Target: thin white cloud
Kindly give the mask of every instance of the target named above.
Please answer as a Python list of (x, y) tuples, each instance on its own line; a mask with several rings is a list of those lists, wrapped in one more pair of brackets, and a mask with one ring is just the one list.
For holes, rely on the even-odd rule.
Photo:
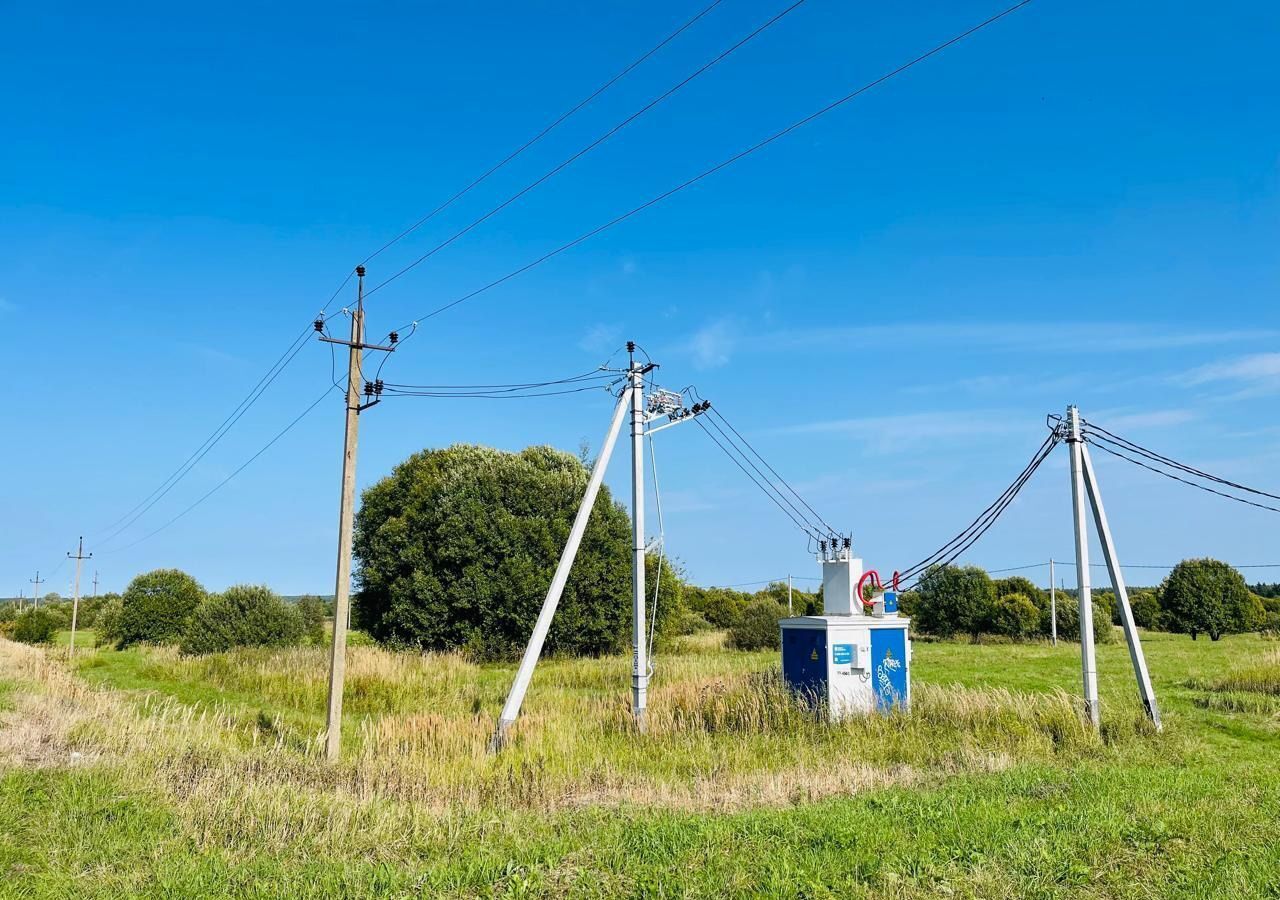
[(590, 353), (608, 353), (617, 347), (621, 340), (621, 327), (615, 324), (596, 323), (578, 340), (578, 348)]
[(1198, 367), (1174, 378), (1176, 382), (1190, 386), (1201, 386), (1219, 384), (1239, 384), (1242, 389), (1234, 397), (1256, 396), (1280, 391), (1280, 353), (1267, 352), (1243, 356)]
[(838, 418), (781, 426), (771, 429), (770, 433), (785, 435), (836, 435), (854, 438), (874, 449), (892, 450), (937, 440), (1027, 433), (1036, 424), (1023, 415), (991, 410), (967, 410), (962, 412), (927, 412), (868, 417)]
[[(910, 350), (943, 345), (949, 348), (1039, 354), (1068, 353), (1126, 353), (1227, 345), (1278, 339), (1280, 331), (1269, 329), (1205, 329), (1118, 322), (1051, 322), (1029, 323), (1007, 322), (923, 322), (872, 324), (851, 328), (838, 327), (793, 329), (740, 335), (731, 349), (755, 353), (774, 352), (788, 353), (832, 346), (848, 349), (878, 345)], [(697, 335), (685, 348), (696, 357), (705, 352)], [(705, 328), (721, 335), (728, 330), (729, 320), (721, 320)]]
[(1199, 417), (1195, 411), (1184, 408), (1174, 408), (1136, 412), (1128, 412), (1103, 410), (1086, 417), (1096, 420), (1101, 427), (1113, 428), (1118, 430), (1130, 428), (1156, 428), (1178, 426), (1195, 420)]
[(728, 364), (739, 341), (734, 325), (729, 319), (720, 319), (704, 326), (695, 333), (688, 345), (695, 366), (700, 369), (716, 368)]

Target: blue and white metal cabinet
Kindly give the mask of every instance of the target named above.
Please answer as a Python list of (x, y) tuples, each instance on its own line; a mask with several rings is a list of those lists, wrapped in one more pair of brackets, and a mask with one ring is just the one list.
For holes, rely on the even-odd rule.
[(895, 708), (908, 708), (910, 701), (910, 668), (911, 646), (908, 634), (909, 620), (891, 614), (884, 616), (850, 615), (803, 616), (781, 620), (783, 677), (792, 689), (809, 698), (833, 719)]

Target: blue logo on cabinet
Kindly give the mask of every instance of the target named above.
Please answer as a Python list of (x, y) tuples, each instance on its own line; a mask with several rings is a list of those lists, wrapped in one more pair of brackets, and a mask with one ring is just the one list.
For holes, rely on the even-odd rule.
[(832, 660), (835, 665), (851, 664), (853, 659), (853, 645), (849, 644), (834, 644), (832, 647)]

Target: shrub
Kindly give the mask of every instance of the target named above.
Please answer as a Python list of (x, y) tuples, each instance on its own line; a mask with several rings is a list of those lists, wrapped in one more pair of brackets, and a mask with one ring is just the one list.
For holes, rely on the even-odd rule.
[(194, 578), (176, 569), (161, 569), (137, 576), (130, 583), (123, 595), (119, 629), (119, 645), (123, 647), (140, 642), (175, 643), (182, 639), (188, 619), (206, 596), (204, 589)]
[(1136, 590), (1130, 593), (1130, 605), (1135, 623), (1138, 627), (1153, 630), (1163, 628), (1162, 613), (1158, 598), (1155, 592), (1151, 590)]
[(95, 639), (98, 646), (118, 645), (121, 641), (123, 636), (122, 630), (123, 598), (119, 595), (114, 595), (103, 604), (99, 611), (95, 627)]
[(17, 615), (12, 626), (12, 638), (16, 641), (29, 644), (47, 644), (52, 642), (59, 628), (58, 618), (46, 608), (29, 609)]
[(991, 626), (994, 634), (1021, 640), (1036, 635), (1040, 625), (1040, 611), (1034, 602), (1023, 593), (1009, 593), (997, 597), (992, 608)]
[(763, 597), (752, 601), (744, 607), (738, 623), (729, 629), (727, 643), (731, 649), (746, 650), (779, 649), (781, 645), (779, 619), (786, 615), (786, 608), (770, 597)]
[[(589, 474), (581, 459), (548, 447), (532, 447), (515, 454), (469, 444), (417, 453), (364, 493), (356, 521), (355, 553), (360, 565), (354, 622), (381, 642), (430, 649), (466, 649), (488, 659), (518, 655), (527, 643), (583, 495)], [(622, 649), (630, 640), (631, 527), (626, 511), (601, 489), (547, 639), (547, 654), (597, 654)], [(665, 630), (663, 618), (678, 611), (678, 601), (659, 600), (659, 634)]]
[(982, 632), (989, 630), (995, 593), (995, 587), (986, 572), (976, 567), (958, 567), (946, 565), (931, 568), (920, 579), (916, 592), (920, 598), (915, 604), (915, 624), (920, 631), (943, 638), (966, 632), (976, 641)]
[(313, 595), (307, 595), (302, 597), (297, 601), (296, 608), (301, 620), (303, 637), (308, 642), (314, 644), (325, 644), (325, 621), (329, 614), (328, 605), (320, 598)]
[(267, 587), (243, 585), (232, 587), (221, 593), (209, 596), (199, 605), (187, 624), (180, 648), (182, 655), (198, 655), (225, 651), (237, 647), (278, 647), (298, 644), (303, 636), (303, 618), (297, 609)]

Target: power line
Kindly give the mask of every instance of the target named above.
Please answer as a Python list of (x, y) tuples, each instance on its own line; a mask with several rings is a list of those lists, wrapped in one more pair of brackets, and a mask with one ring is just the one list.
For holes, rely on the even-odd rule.
[(768, 462), (715, 407), (711, 407), (712, 415), (722, 421), (733, 433), (769, 470), (777, 479), (817, 520), (831, 535), (836, 532), (813, 508)]
[[(430, 212), (365, 258), (364, 264), (379, 255), (437, 215), (544, 138), (553, 130), (582, 109), (717, 7), (723, 0), (713, 1), (571, 108), (553, 120), (536, 134)], [(171, 487), (184, 478), (194, 464), (218, 442), (248, 408), (252, 406), (284, 367), (296, 356), (295, 348), (311, 332), (308, 326), (289, 346), (233, 410), (177, 469), (146, 497), (122, 516), (104, 527), (109, 530), (128, 518), (121, 531), (152, 507)], [(357, 270), (353, 267), (320, 310), (322, 318), (349, 283)], [(120, 532), (116, 531), (103, 540), (110, 540)]]
[(246, 413), (307, 344), (294, 342), (291, 353), (281, 357), (283, 364), (278, 360), (273, 372), (259, 382), (255, 389), (223, 423), (210, 439), (189, 458), (158, 492), (154, 492), (149, 500), (145, 500), (124, 522), (98, 542), (105, 545), (128, 528), (164, 498), (221, 440)]
[(1186, 479), (1133, 458), (1096, 441), (1096, 435), (1085, 439), (1092, 445), (1109, 454), (1132, 464), (1170, 479), (1212, 494), (1243, 504), (1269, 511), (1280, 513), (1280, 508), (1267, 505), (1229, 494)]
[(964, 529), (940, 548), (900, 573), (900, 578), (912, 577), (935, 565), (949, 563), (968, 550), (988, 530), (1011, 503), (1031, 476), (1049, 455), (1058, 442), (1057, 434), (1051, 433), (1033, 455), (1031, 460), (1008, 487)]
[(717, 7), (723, 0), (714, 0), (647, 51), (589, 94), (566, 112), (557, 117), (533, 136), (497, 163), (365, 258), (360, 264), (366, 264), (432, 219), (545, 137), (552, 131), (597, 98), (620, 80)]
[[(734, 450), (760, 478), (779, 499), (801, 520), (809, 527), (805, 530), (816, 538), (825, 526), (820, 520), (816, 522), (810, 518), (787, 497), (733, 441), (714, 419), (707, 420)], [(828, 529), (827, 534), (834, 534), (834, 530)]]
[(802, 533), (815, 540), (819, 539), (819, 535), (814, 533), (806, 524), (778, 500), (773, 493), (762, 484), (738, 459), (729, 449), (722, 444), (702, 422), (702, 416), (692, 418), (693, 420), (721, 451), (759, 488), (763, 491), (768, 498), (785, 514)]
[(591, 142), (506, 199), (375, 286), (367, 293), (371, 295), (396, 280), (463, 236), (476, 227), (552, 177), (615, 135), (629, 124), (661, 103), (745, 45), (803, 4), (807, 0), (797, 0), (693, 72), (628, 116)]
[(298, 424), (324, 400), (334, 388), (328, 385), (323, 393), (246, 461), (206, 493), (175, 516), (154, 530), (140, 538), (122, 547), (105, 553), (118, 553), (136, 546), (163, 531), (184, 517), (232, 480)]
[(1224, 486), (1276, 500), (1280, 500), (1280, 495), (1257, 489), (1220, 477), (1172, 459), (1115, 434), (1099, 426), (1083, 422), (1086, 433), (1102, 441), (1138, 454), (1148, 459)]
[(636, 215), (749, 156), (796, 130), (827, 114), (911, 68), (1029, 4), (1033, 0), (1022, 0), (1017, 3), (864, 85), (693, 177), (516, 269), (419, 317), (419, 321), (432, 318), (514, 278)]

